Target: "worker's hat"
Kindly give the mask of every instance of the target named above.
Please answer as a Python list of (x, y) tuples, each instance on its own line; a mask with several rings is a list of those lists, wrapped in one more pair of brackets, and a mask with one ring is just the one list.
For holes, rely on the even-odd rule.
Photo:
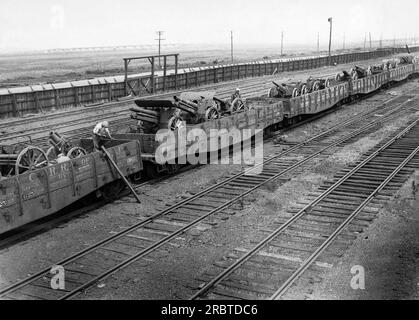
[(108, 128), (109, 126), (109, 122), (107, 121), (105, 121), (102, 123), (103, 127)]

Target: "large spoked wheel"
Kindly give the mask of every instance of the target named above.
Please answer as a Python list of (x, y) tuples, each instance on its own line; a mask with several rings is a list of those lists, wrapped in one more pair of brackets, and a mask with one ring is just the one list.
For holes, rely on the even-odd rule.
[(313, 91), (318, 91), (320, 88), (320, 83), (319, 81), (315, 81), (312, 87), (312, 91), (315, 92)]
[(169, 120), (168, 125), (168, 129), (172, 131), (174, 131), (179, 128), (182, 127), (183, 123), (183, 119), (181, 117), (177, 116), (174, 116)]
[(71, 149), (70, 149), (68, 153), (67, 152), (67, 157), (71, 158), (69, 159), (74, 159), (82, 157), (86, 155), (87, 155), (87, 151), (84, 149), (80, 147), (75, 147)]
[(308, 93), (308, 89), (306, 85), (303, 85), (301, 88), (301, 95), (304, 95)]
[(245, 104), (241, 98), (236, 98), (232, 103), (230, 109), (231, 114), (243, 111), (245, 110)]
[(274, 98), (276, 97), (278, 93), (276, 92), (279, 91), (275, 88), (270, 88), (268, 92), (268, 98)]
[(55, 161), (58, 155), (55, 147), (51, 147), (47, 150), (46, 155), (47, 157), (50, 162), (53, 161)]
[(353, 80), (357, 80), (358, 78), (358, 73), (354, 71), (352, 74), (352, 78)]
[(49, 161), (47, 156), (45, 152), (41, 149), (33, 146), (29, 146), (20, 152), (17, 158), (15, 166), (15, 174), (18, 175), (28, 171), (36, 170), (45, 167), (49, 165)]
[(294, 88), (292, 92), (292, 97), (294, 98), (298, 96), (299, 94), (299, 92), (297, 88)]
[(327, 88), (331, 86), (331, 80), (329, 79), (328, 78), (325, 82), (325, 88)]
[(209, 121), (219, 119), (220, 116), (219, 112), (216, 107), (212, 106), (213, 107), (208, 108), (205, 116), (207, 121)]

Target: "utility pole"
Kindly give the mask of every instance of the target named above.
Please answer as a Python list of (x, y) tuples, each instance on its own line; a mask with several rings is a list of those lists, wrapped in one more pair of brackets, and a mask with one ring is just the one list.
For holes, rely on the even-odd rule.
[(159, 63), (159, 67), (161, 70), (161, 57), (160, 59), (161, 51), (161, 42), (167, 39), (162, 39), (162, 34), (163, 36), (164, 31), (157, 31), (156, 34), (158, 35), (158, 39), (154, 39), (157, 41), (158, 41), (158, 47)]
[(332, 18), (331, 16), (328, 20), (329, 24), (330, 22), (330, 27), (329, 44), (329, 57), (328, 59), (329, 63), (327, 64), (331, 65), (331, 49), (332, 33)]
[(283, 56), (283, 45), (284, 33), (282, 30), (281, 35), (281, 56)]
[(343, 50), (345, 50), (345, 41), (346, 39), (345, 38), (346, 36), (344, 32), (343, 37)]
[(319, 33), (318, 31), (317, 36), (317, 52), (319, 55), (320, 49), (319, 34)]
[(231, 63), (234, 63), (234, 53), (233, 49), (234, 51), (233, 46), (233, 31), (231, 31)]
[(371, 32), (369, 32), (369, 37), (370, 49), (372, 49), (372, 43), (371, 36)]

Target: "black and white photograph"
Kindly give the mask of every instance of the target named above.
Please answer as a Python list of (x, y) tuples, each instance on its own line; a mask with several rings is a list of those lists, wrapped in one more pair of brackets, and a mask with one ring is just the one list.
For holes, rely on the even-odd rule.
[(283, 0), (119, 0), (0, 0), (0, 300), (134, 301), (154, 309), (148, 319), (187, 319), (223, 316), (250, 318), (263, 315), (264, 307), (277, 309), (290, 300), (368, 300), (419, 300), (419, 4), (418, 0), (383, 1)]

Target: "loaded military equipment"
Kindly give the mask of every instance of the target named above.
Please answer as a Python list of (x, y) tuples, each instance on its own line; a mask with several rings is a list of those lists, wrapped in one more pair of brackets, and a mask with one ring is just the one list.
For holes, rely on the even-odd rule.
[(280, 84), (274, 81), (273, 80), (274, 87), (271, 88), (268, 93), (268, 97), (271, 98), (293, 98), (299, 96), (301, 93), (302, 84), (301, 82), (297, 83), (286, 83)]
[(355, 65), (350, 71), (350, 74), (353, 80), (361, 79), (371, 75), (371, 71), (370, 68), (365, 69), (361, 67)]
[(316, 91), (324, 89), (330, 85), (329, 79), (314, 79), (310, 77), (304, 82), (301, 81), (293, 83), (284, 83), (280, 84), (274, 81), (273, 80), (274, 87), (270, 88), (268, 94), (268, 98), (281, 98), (286, 99), (293, 98)]
[(141, 133), (150, 134), (156, 133), (159, 129), (166, 129), (175, 130), (181, 126), (184, 121), (189, 125), (193, 125), (217, 119), (227, 114), (231, 114), (247, 110), (245, 104), (242, 99), (238, 98), (231, 102), (222, 100), (216, 97), (216, 92), (186, 92), (173, 97), (173, 100), (138, 100), (134, 102), (138, 105), (130, 109), (132, 111), (131, 118), (141, 122), (141, 129), (137, 128), (134, 130)]
[(74, 159), (78, 158), (87, 154), (87, 152), (84, 148), (71, 144), (67, 139), (56, 132), (51, 132), (49, 136), (49, 142), (52, 146), (48, 149), (46, 154), (49, 161), (54, 162), (60, 154), (61, 155), (65, 156), (70, 159)]
[(34, 146), (29, 145), (29, 146), (18, 147), (12, 146), (0, 146), (0, 168), (1, 176), (7, 177), (19, 175), (29, 171), (40, 169), (49, 165), (49, 161), (46, 154), (41, 148)]

